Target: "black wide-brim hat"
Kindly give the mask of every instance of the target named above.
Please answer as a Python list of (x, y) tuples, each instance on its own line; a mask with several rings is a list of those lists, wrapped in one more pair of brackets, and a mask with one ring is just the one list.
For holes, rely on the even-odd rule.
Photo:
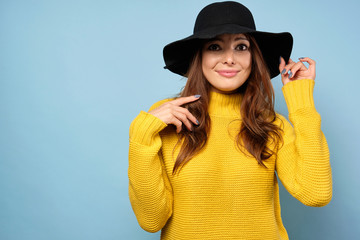
[(222, 34), (233, 34), (248, 33), (254, 37), (260, 49), (268, 68), (271, 78), (276, 77), (279, 73), (279, 59), (281, 55), (288, 63), (292, 49), (293, 41), (292, 35), (288, 32), (276, 33), (257, 31), (253, 17), (249, 9), (239, 3), (231, 1), (212, 3), (201, 10), (197, 17), (194, 28), (193, 35), (183, 39), (171, 43), (165, 46), (163, 50), (163, 55), (165, 63), (165, 68), (179, 75), (186, 76), (189, 66), (194, 55), (201, 46), (203, 40), (210, 39)]

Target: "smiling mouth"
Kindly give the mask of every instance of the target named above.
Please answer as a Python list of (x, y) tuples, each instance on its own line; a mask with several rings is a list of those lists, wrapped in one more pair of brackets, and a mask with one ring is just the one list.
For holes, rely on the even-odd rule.
[(234, 70), (220, 70), (216, 71), (219, 75), (220, 75), (228, 78), (233, 77), (240, 71)]

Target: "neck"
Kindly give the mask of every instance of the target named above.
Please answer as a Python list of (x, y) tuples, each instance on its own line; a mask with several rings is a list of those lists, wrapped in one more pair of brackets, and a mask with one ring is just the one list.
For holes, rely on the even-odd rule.
[(213, 91), (210, 91), (209, 100), (209, 105), (208, 109), (209, 115), (226, 116), (235, 116), (239, 117), (240, 115), (240, 109), (242, 98), (242, 94), (238, 93), (233, 93), (229, 94), (221, 93)]

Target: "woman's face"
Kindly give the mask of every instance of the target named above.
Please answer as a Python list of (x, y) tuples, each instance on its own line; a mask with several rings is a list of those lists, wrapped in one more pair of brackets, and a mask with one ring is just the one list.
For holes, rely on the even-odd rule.
[(204, 44), (202, 51), (202, 70), (204, 75), (212, 87), (212, 91), (223, 93), (231, 93), (236, 91), (248, 78), (251, 72), (251, 54), (249, 49), (250, 43), (244, 34), (222, 34)]

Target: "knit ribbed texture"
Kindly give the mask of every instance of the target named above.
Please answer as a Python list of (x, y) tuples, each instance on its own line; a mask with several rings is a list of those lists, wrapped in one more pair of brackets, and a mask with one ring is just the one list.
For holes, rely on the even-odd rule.
[(240, 106), (242, 98), (242, 95), (238, 94), (227, 95), (223, 94), (219, 94), (215, 92), (210, 92), (210, 100), (208, 108), (209, 115), (210, 114), (214, 116), (234, 116), (238, 118), (239, 118), (240, 114)]
[(282, 89), (288, 108), (290, 114), (297, 111), (300, 108), (313, 108), (314, 110), (313, 91), (315, 82), (313, 80), (303, 79), (304, 80), (299, 80), (290, 82), (290, 84), (286, 84)]
[[(177, 175), (172, 175), (173, 165), (180, 148), (173, 149), (178, 140), (174, 127), (167, 127), (161, 120), (146, 112), (141, 112), (132, 123), (130, 129), (129, 170), (129, 195), (132, 206), (140, 226), (147, 231), (154, 232), (162, 230), (161, 239), (187, 240), (252, 239), (288, 239), (288, 235), (283, 225), (281, 218), (278, 183), (275, 171), (287, 190), (302, 203), (311, 206), (324, 206), (331, 200), (332, 190), (332, 182), (328, 148), (320, 127), (320, 117), (314, 107), (312, 95), (313, 80), (298, 80), (287, 84), (282, 88), (290, 111), (290, 119), (294, 127), (280, 114), (276, 123), (282, 127), (284, 141), (279, 150), (277, 158), (273, 157), (264, 162), (267, 168), (261, 167), (254, 158), (248, 156), (237, 149), (234, 139), (241, 123), (239, 110), (241, 102), (241, 96), (237, 94), (227, 95), (211, 92), (210, 96), (209, 113), (211, 120), (211, 129), (207, 143), (203, 150), (186, 164)], [(151, 110), (167, 100), (155, 103)]]

